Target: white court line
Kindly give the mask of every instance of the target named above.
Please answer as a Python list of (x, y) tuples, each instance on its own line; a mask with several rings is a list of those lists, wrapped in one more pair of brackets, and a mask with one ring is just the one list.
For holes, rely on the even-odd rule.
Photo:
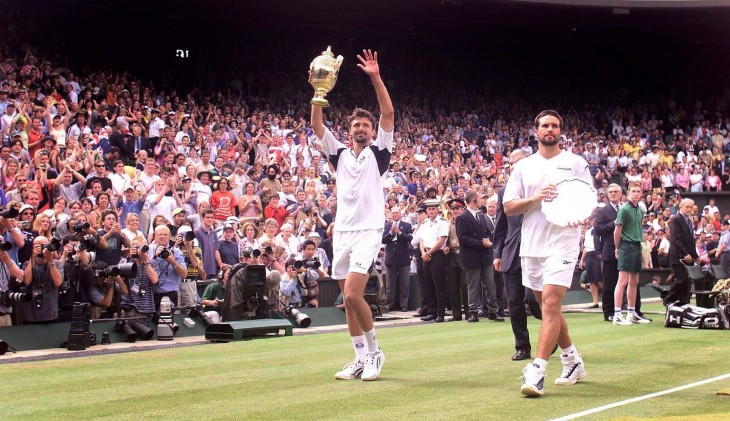
[(730, 373), (726, 374), (685, 385), (629, 399), (602, 406), (572, 414), (551, 420), (554, 421), (563, 421), (572, 420), (581, 417), (594, 414), (602, 411), (652, 398), (680, 391), (718, 381), (730, 378)]

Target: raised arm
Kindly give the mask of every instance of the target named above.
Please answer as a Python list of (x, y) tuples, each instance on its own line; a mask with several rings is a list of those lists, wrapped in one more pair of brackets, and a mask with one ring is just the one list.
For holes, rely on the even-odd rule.
[(360, 62), (357, 66), (365, 72), (369, 76), (374, 86), (376, 93), (380, 109), (380, 125), (384, 131), (390, 133), (394, 127), (394, 108), (387, 90), (380, 76), (379, 65), (377, 59), (377, 53), (370, 50), (363, 50), (363, 55), (357, 55)]

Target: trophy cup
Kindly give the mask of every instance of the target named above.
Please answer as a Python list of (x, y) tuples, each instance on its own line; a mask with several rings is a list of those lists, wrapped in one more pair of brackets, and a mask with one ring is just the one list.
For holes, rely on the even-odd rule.
[(331, 46), (328, 46), (326, 50), (313, 60), (310, 65), (309, 76), (309, 82), (315, 89), (315, 96), (310, 100), (311, 104), (323, 107), (328, 107), (329, 103), (324, 97), (332, 90), (336, 83), (339, 70), (344, 57), (340, 54), (336, 59), (331, 51)]

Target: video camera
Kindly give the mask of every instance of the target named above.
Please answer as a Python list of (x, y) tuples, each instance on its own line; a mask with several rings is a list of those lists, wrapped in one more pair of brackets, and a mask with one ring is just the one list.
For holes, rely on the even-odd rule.
[(96, 345), (96, 338), (94, 333), (90, 331), (90, 319), (89, 314), (90, 304), (86, 303), (74, 302), (72, 310), (72, 319), (68, 339), (66, 346), (68, 350), (84, 350), (90, 346)]
[[(272, 286), (267, 284), (266, 266), (262, 265), (255, 265), (237, 264), (228, 271), (228, 281), (225, 296), (224, 305), (221, 311), (223, 319), (228, 321), (258, 318), (269, 318), (268, 291)], [(226, 276), (225, 271), (219, 276)]]

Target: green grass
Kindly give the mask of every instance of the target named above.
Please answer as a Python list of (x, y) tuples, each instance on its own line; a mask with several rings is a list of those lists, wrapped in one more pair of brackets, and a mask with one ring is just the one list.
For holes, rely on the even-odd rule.
[[(616, 327), (602, 321), (601, 315), (568, 314), (571, 334), (586, 363), (588, 378), (573, 387), (559, 388), (551, 385), (561, 368), (557, 356), (550, 360), (545, 397), (532, 400), (519, 395), (523, 363), (512, 362), (513, 340), (509, 323), (444, 323), (380, 329), (377, 335), (387, 357), (381, 378), (374, 382), (334, 381), (334, 373), (353, 357), (347, 333), (335, 333), (277, 338), (164, 350), (16, 364), (0, 366), (0, 413), (3, 419), (135, 419), (356, 420), (362, 419), (405, 420), (475, 419), (528, 420), (549, 419), (724, 374), (730, 371), (724, 362), (727, 351), (727, 331), (693, 331), (663, 328), (659, 320), (648, 326)], [(730, 387), (730, 381), (723, 381), (597, 413), (587, 419), (690, 418), (709, 420), (730, 418), (730, 397), (715, 394)], [(532, 320), (530, 324), (534, 344), (539, 323)]]

